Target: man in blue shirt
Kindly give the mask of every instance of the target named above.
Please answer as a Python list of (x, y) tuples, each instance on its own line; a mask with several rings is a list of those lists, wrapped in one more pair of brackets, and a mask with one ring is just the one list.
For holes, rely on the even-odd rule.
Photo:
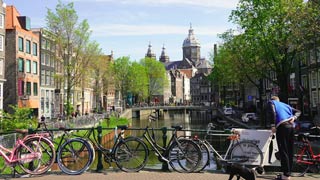
[(274, 124), (272, 126), (272, 131), (276, 133), (276, 137), (280, 155), (281, 159), (280, 158), (281, 164), (281, 171), (284, 173), (280, 176), (282, 180), (286, 180), (290, 179), (293, 161), (293, 157), (294, 125), (294, 121), (300, 116), (301, 112), (298, 110), (285, 103), (281, 102), (277, 96), (273, 96), (269, 103), (271, 110), (271, 123), (273, 119)]

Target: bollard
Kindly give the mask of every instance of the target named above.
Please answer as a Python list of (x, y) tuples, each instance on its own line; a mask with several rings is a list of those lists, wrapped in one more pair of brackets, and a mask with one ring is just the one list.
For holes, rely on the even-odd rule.
[[(96, 171), (99, 172), (101, 172), (102, 168), (103, 170), (102, 157), (102, 153), (100, 149), (98, 151), (98, 158), (97, 167)], [(101, 144), (102, 140), (102, 127), (100, 124), (97, 128), (98, 135), (97, 139), (98, 137), (98, 143)]]
[[(162, 135), (163, 141), (163, 147), (166, 147), (167, 135), (167, 127), (162, 127), (162, 129), (163, 137)], [(168, 164), (167, 162), (163, 162), (162, 165), (162, 171), (169, 171)]]

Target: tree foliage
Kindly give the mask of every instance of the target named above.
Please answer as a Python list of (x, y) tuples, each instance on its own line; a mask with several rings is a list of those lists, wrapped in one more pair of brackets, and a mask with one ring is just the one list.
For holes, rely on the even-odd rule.
[(129, 76), (131, 80), (130, 82), (129, 91), (133, 93), (136, 97), (136, 100), (139, 101), (143, 101), (147, 99), (148, 97), (148, 75), (146, 71), (145, 67), (140, 64), (136, 62), (133, 62), (130, 69), (129, 70)]
[(20, 129), (35, 128), (37, 123), (37, 119), (31, 116), (32, 112), (32, 109), (28, 108), (20, 108), (17, 106), (10, 105), (10, 106), (13, 110), (13, 113), (11, 114), (6, 112), (2, 112), (1, 126), (1, 130), (4, 131), (8, 131), (16, 129)]
[(148, 79), (148, 91), (149, 97), (150, 97), (154, 95), (163, 95), (164, 89), (164, 87), (168, 84), (166, 75), (166, 71), (164, 65), (160, 62), (152, 58), (146, 57), (147, 58), (141, 59), (140, 64), (145, 67)]
[[(230, 35), (224, 37), (227, 43), (224, 47), (225, 48), (224, 53), (227, 54), (227, 58), (231, 58), (230, 62), (239, 67), (243, 70), (235, 73), (241, 73), (245, 72), (247, 74), (247, 78), (251, 76), (267, 78), (272, 81), (270, 77), (270, 72), (275, 72), (277, 76), (277, 81), (273, 82), (280, 87), (279, 96), (286, 101), (288, 96), (289, 75), (294, 71), (294, 66), (297, 54), (301, 49), (301, 45), (299, 39), (294, 31), (297, 24), (292, 23), (295, 22), (295, 15), (300, 11), (303, 6), (303, 0), (294, 0), (290, 1), (284, 0), (262, 0), (240, 0), (236, 10), (233, 10), (230, 16), (230, 20), (239, 26), (240, 31), (239, 35), (230, 36)], [(223, 66), (216, 64), (216, 61), (214, 66)]]
[(66, 93), (67, 115), (70, 115), (72, 110), (71, 94), (74, 87), (80, 84), (83, 77), (83, 73), (85, 73), (84, 68), (89, 61), (91, 53), (99, 52), (98, 48), (97, 43), (90, 42), (90, 37), (91, 33), (87, 19), (79, 22), (77, 13), (74, 8), (73, 3), (65, 4), (64, 5), (60, 0), (56, 7), (55, 11), (48, 9), (46, 18), (47, 24), (47, 29), (55, 34), (54, 39), (56, 49), (58, 54), (56, 60), (63, 62), (64, 74), (62, 78), (63, 82), (61, 83), (66, 85)]

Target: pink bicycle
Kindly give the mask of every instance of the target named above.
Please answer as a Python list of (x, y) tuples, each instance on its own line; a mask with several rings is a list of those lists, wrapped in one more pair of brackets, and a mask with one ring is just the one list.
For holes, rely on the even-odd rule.
[[(12, 150), (8, 149), (9, 148), (3, 147), (0, 143), (0, 155), (4, 158), (5, 162), (5, 166), (0, 172), (1, 172), (8, 166), (13, 168), (18, 165), (25, 173), (33, 175), (39, 175), (44, 173), (48, 171), (51, 167), (55, 160), (56, 155), (53, 143), (48, 139), (49, 135), (48, 133), (40, 133), (38, 134), (30, 134), (23, 137), (22, 139), (18, 138)], [(16, 133), (19, 133), (24, 135), (27, 134), (27, 130), (15, 130)]]

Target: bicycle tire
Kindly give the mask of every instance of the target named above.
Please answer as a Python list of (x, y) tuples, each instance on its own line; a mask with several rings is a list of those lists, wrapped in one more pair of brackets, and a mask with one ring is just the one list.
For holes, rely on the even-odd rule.
[(199, 146), (201, 151), (201, 156), (202, 156), (198, 166), (194, 172), (199, 172), (203, 171), (206, 167), (210, 165), (210, 150), (206, 143), (205, 142), (201, 140), (197, 140), (196, 142)]
[[(301, 147), (298, 147), (297, 151), (295, 154), (293, 159), (295, 170), (296, 173), (291, 174), (296, 177), (301, 177), (305, 175), (310, 169), (313, 162), (312, 161), (311, 154), (307, 147), (303, 146), (299, 146)], [(307, 164), (307, 162), (311, 163), (311, 164)]]
[[(16, 153), (18, 159), (22, 159), (22, 160), (19, 161), (19, 167), (26, 173), (33, 175), (39, 175), (44, 173), (48, 171), (51, 167), (55, 161), (56, 155), (55, 149), (54, 146), (50, 140), (46, 138), (40, 137), (32, 137), (25, 140), (24, 139), (24, 143), (28, 148), (25, 147), (26, 146), (20, 145), (17, 149)], [(33, 160), (23, 159), (30, 156), (31, 151), (27, 148), (34, 150), (32, 151), (37, 152), (41, 154), (39, 157), (35, 157)]]
[(243, 141), (234, 145), (231, 150), (230, 157), (228, 160), (229, 162), (233, 162), (243, 164), (252, 167), (262, 167), (263, 161), (263, 156), (262, 152), (259, 147), (255, 144), (250, 142)]
[(193, 172), (197, 169), (202, 157), (202, 154), (200, 148), (194, 141), (187, 139), (179, 139), (178, 142), (175, 142), (170, 146), (168, 154), (168, 158), (170, 166), (176, 171), (179, 172), (185, 172), (189, 173)]
[(135, 137), (129, 137), (124, 139), (117, 144), (114, 150), (114, 157), (113, 157), (119, 169), (126, 172), (137, 172), (144, 168), (147, 162), (149, 152), (147, 147), (145, 143), (140, 139)]
[(85, 139), (79, 138), (74, 138), (68, 140), (62, 144), (59, 148), (57, 155), (57, 162), (60, 169), (65, 173), (71, 175), (77, 175), (81, 174), (89, 168), (93, 161), (94, 151), (89, 143)]

